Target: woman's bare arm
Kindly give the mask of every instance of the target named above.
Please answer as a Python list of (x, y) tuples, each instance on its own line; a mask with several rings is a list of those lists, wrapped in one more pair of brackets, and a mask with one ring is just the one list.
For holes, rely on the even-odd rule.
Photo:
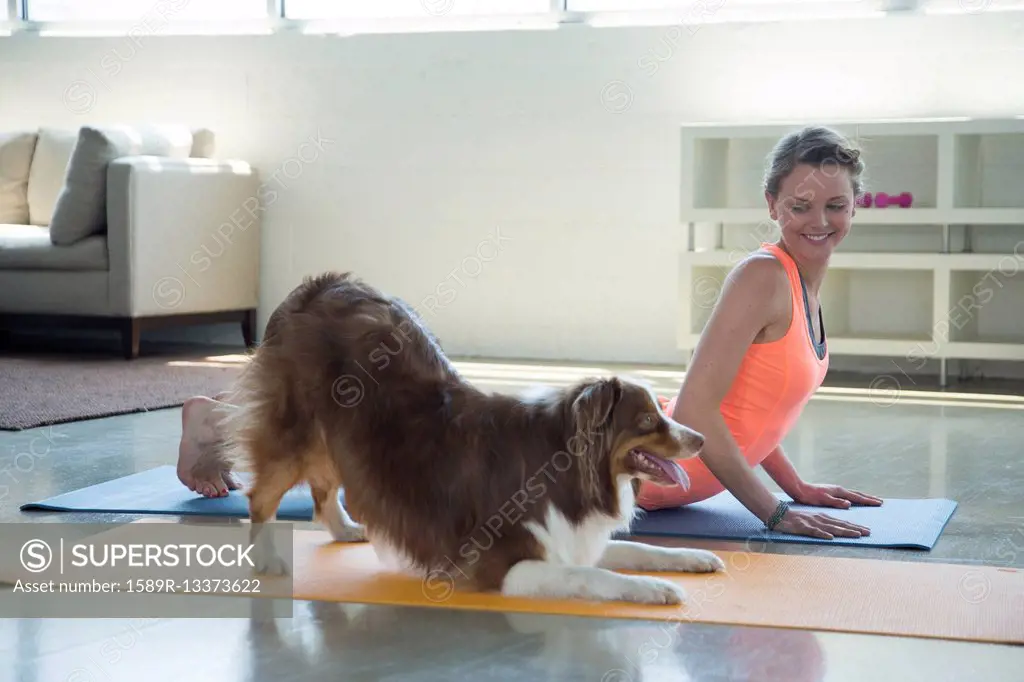
[[(701, 432), (706, 440), (700, 456), (708, 468), (740, 502), (763, 522), (768, 522), (780, 502), (758, 478), (741, 453), (721, 414), (721, 403), (731, 386), (748, 347), (764, 332), (780, 325), (788, 326), (791, 316), (800, 314), (792, 309), (788, 282), (780, 264), (772, 258), (755, 256), (739, 264), (726, 280), (718, 303), (702, 335), (686, 373), (673, 416), (675, 420)], [(789, 509), (775, 527), (778, 531), (829, 539), (838, 536), (859, 537), (870, 533), (868, 528), (819, 513)]]
[(764, 459), (761, 465), (764, 470), (781, 489), (785, 493), (794, 499), (799, 499), (804, 486), (804, 482), (785, 453), (780, 444)]
[(763, 522), (776, 510), (778, 499), (758, 478), (741, 453), (721, 414), (721, 404), (733, 382), (745, 354), (758, 335), (788, 310), (789, 290), (784, 271), (774, 258), (754, 256), (737, 265), (726, 279), (718, 302), (703, 332), (685, 376), (673, 416), (675, 420), (702, 433), (706, 440), (700, 456), (708, 468), (737, 499)]

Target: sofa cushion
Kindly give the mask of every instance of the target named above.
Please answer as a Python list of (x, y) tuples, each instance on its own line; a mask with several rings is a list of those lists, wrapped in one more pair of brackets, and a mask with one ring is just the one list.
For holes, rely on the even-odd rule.
[(215, 152), (215, 135), (213, 131), (205, 128), (192, 129), (193, 139), (193, 143), (190, 155), (193, 158), (202, 158), (213, 159)]
[(109, 270), (107, 242), (105, 235), (94, 235), (79, 241), (69, 246), (55, 246), (51, 241), (48, 228), (44, 226), (9, 224), (0, 224), (0, 269), (9, 270)]
[(111, 305), (109, 294), (110, 271), (87, 270), (21, 270), (0, 268), (0, 313), (12, 313), (74, 315), (118, 315)]
[(53, 128), (39, 128), (28, 181), (27, 194), (30, 224), (46, 226), (50, 224), (56, 200), (63, 187), (66, 171), (77, 137), (77, 132)]
[(79, 129), (77, 140), (69, 162), (63, 188), (57, 199), (50, 225), (50, 238), (55, 245), (70, 245), (91, 235), (103, 232), (106, 225), (107, 168), (110, 162), (118, 158), (128, 156), (154, 156), (178, 158), (188, 158), (192, 152), (193, 134), (189, 128), (181, 126), (84, 126)]
[(0, 223), (29, 224), (28, 183), (33, 154), (37, 139), (37, 134), (35, 130), (0, 133)]
[[(40, 128), (35, 134), (38, 139), (31, 157), (27, 191), (28, 220), (8, 219), (0, 210), (0, 222), (11, 223), (26, 223), (36, 225), (50, 225), (55, 204), (63, 187), (70, 158), (78, 137), (78, 131), (52, 128)], [(205, 128), (192, 129), (193, 141), (190, 156), (196, 158), (213, 158), (215, 151), (215, 135), (213, 131)]]

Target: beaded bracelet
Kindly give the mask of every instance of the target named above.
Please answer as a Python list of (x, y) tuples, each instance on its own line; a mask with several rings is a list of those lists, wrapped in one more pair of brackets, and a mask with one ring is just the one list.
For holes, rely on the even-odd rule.
[(780, 501), (772, 515), (765, 523), (768, 530), (774, 530), (775, 526), (781, 521), (791, 505), (791, 503), (787, 501)]

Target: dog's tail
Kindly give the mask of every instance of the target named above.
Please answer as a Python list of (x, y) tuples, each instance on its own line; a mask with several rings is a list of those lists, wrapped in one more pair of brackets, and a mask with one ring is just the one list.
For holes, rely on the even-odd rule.
[(358, 288), (362, 288), (366, 285), (352, 272), (327, 271), (316, 275), (305, 276), (301, 284), (291, 291), (273, 312), (268, 320), (264, 333), (264, 342), (272, 342), (282, 328), (287, 317), (303, 313), (319, 298), (331, 291), (344, 285), (352, 285)]
[[(369, 289), (351, 272), (330, 271), (314, 276), (306, 276), (301, 284), (291, 291), (272, 313), (265, 327), (263, 340), (226, 393), (218, 409), (218, 439), (205, 446), (192, 471), (194, 477), (203, 479), (238, 468), (252, 467), (252, 446), (274, 432), (270, 425), (288, 421), (296, 409), (301, 409), (301, 402), (295, 394), (295, 387), (275, 380), (281, 363), (303, 362), (301, 349), (308, 348), (311, 341), (309, 331), (312, 326), (298, 323), (319, 300), (326, 296), (357, 297)], [(296, 338), (302, 338), (302, 343), (296, 346)]]
[[(239, 468), (247, 468), (249, 464), (245, 449), (237, 447), (231, 436), (230, 422), (233, 417), (237, 419), (242, 408), (227, 401), (222, 401), (220, 405), (214, 409), (218, 424), (214, 439), (203, 443), (201, 453), (191, 468), (191, 473), (196, 480), (215, 480), (218, 474), (224, 474)], [(231, 396), (217, 396), (227, 398)]]
[(203, 451), (191, 468), (191, 474), (195, 480), (216, 480), (218, 475), (223, 475), (236, 469), (242, 462), (242, 450), (232, 446), (227, 439), (221, 439), (205, 445)]

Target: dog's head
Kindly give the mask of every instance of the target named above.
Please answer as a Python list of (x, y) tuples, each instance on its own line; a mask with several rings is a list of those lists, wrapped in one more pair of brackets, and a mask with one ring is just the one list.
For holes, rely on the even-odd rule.
[(575, 433), (569, 445), (574, 454), (586, 458), (591, 466), (608, 466), (615, 481), (623, 474), (635, 479), (645, 479), (660, 485), (689, 487), (689, 480), (684, 470), (675, 460), (686, 459), (697, 455), (705, 442), (701, 434), (675, 421), (661, 409), (653, 392), (647, 386), (617, 377), (586, 380), (577, 386), (572, 406)]

